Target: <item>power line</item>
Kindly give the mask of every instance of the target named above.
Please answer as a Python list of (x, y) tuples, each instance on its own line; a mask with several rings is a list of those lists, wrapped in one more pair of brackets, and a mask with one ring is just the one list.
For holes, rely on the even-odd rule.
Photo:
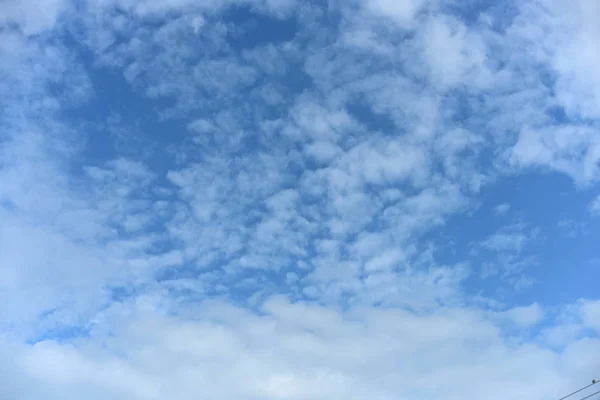
[[(593, 386), (599, 382), (597, 380), (593, 380), (592, 383), (569, 394), (559, 399), (559, 400), (563, 400), (568, 398), (588, 388)], [(588, 396), (583, 398), (578, 400), (583, 400), (588, 398), (596, 394), (600, 393), (600, 391)]]
[(584, 400), (592, 397), (598, 394), (600, 394), (600, 391), (597, 391), (587, 396), (580, 399), (578, 400)]

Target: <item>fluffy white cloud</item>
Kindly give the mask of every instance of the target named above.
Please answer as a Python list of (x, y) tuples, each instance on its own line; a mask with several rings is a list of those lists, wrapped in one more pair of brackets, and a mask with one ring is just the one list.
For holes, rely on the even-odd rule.
[(485, 67), (485, 62), (488, 57), (484, 37), (476, 32), (470, 32), (460, 20), (449, 17), (436, 17), (429, 20), (423, 28), (419, 30), (420, 37), (416, 45), (422, 49), (426, 64), (430, 70), (430, 75), (433, 85), (442, 90), (452, 88), (458, 85), (467, 83), (473, 88), (489, 85), (493, 74)]
[[(163, 316), (141, 305), (125, 310), (112, 310), (92, 336), (69, 343), (46, 341), (30, 346), (19, 345), (9, 348), (6, 342), (2, 345), (3, 365), (9, 367), (2, 376), (10, 381), (0, 389), (4, 397), (32, 399), (43, 393), (48, 398), (74, 399), (83, 396), (93, 399), (109, 396), (116, 399), (159, 399), (175, 396), (183, 400), (206, 396), (213, 398), (312, 399), (393, 399), (409, 397), (431, 399), (443, 396), (456, 399), (556, 397), (590, 380), (600, 351), (600, 341), (588, 337), (575, 341), (559, 351), (551, 350), (534, 341), (505, 337), (492, 319), (475, 310), (455, 309), (440, 309), (433, 313), (420, 314), (399, 310), (357, 307), (344, 311), (302, 303), (293, 304), (281, 297), (273, 297), (261, 305), (261, 315), (219, 302), (211, 301), (185, 311), (185, 316)], [(514, 310), (517, 323), (531, 323), (531, 309)], [(110, 337), (99, 330), (108, 329)]]
[(596, 119), (600, 118), (600, 75), (594, 67), (600, 62), (600, 50), (596, 44), (600, 39), (600, 28), (597, 23), (600, 13), (600, 5), (592, 0), (580, 0), (570, 4), (545, 1), (541, 4), (551, 7), (546, 11), (549, 15), (545, 18), (553, 24), (559, 24), (562, 29), (555, 31), (553, 35), (546, 39), (545, 43), (556, 46), (550, 54), (552, 65), (558, 73), (557, 98), (560, 103), (570, 114), (583, 117)]
[[(557, 107), (565, 113), (566, 121), (559, 121), (558, 125), (537, 117), (524, 125), (512, 153), (511, 161), (520, 165), (530, 165), (548, 167), (566, 174), (581, 184), (588, 184), (598, 179), (598, 165), (600, 161), (598, 141), (594, 126), (600, 114), (600, 105), (597, 94), (600, 77), (590, 66), (599, 59), (600, 53), (592, 44), (598, 41), (600, 32), (595, 22), (600, 14), (600, 9), (595, 1), (579, 0), (575, 2), (538, 1), (521, 5), (521, 15), (513, 25), (512, 32), (516, 35), (515, 39), (526, 47), (535, 62), (531, 67), (555, 75), (554, 95), (537, 102), (538, 106), (550, 110)], [(538, 90), (546, 91), (546, 84), (538, 85)], [(537, 79), (542, 82), (541, 74)]]
[(69, 0), (52, 0), (34, 1), (28, 0), (24, 1), (14, 0), (6, 0), (2, 5), (3, 12), (0, 16), (0, 24), (15, 23), (20, 27), (24, 34), (29, 35), (33, 35), (41, 33), (49, 29), (53, 28), (62, 13), (67, 10), (70, 6)]
[(600, 332), (600, 301), (586, 301), (581, 304), (581, 313), (584, 326), (594, 329), (596, 332)]
[(365, 8), (375, 15), (382, 17), (389, 18), (403, 28), (410, 28), (415, 21), (414, 20), (418, 13), (428, 2), (427, 0), (408, 0), (404, 1), (380, 0), (370, 0), (365, 2)]
[(578, 183), (585, 184), (597, 180), (600, 160), (600, 140), (595, 133), (593, 128), (582, 126), (566, 126), (554, 127), (547, 129), (534, 129), (526, 128), (520, 133), (519, 138), (512, 150), (511, 162), (520, 165), (528, 165), (549, 167), (573, 177)]
[(516, 307), (506, 311), (502, 314), (518, 325), (523, 326), (529, 326), (534, 325), (540, 322), (543, 318), (544, 312), (537, 302), (531, 305), (523, 307)]

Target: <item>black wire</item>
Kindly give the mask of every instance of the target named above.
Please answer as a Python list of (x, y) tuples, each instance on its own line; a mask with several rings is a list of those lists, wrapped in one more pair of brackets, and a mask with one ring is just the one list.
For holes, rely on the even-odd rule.
[(578, 400), (584, 400), (589, 398), (598, 394), (600, 394), (600, 391), (597, 391), (587, 396), (580, 399)]
[[(559, 399), (559, 400), (563, 400), (576, 394), (598, 383), (598, 381), (594, 380), (592, 383), (584, 387), (565, 396)], [(586, 397), (583, 398), (578, 400), (583, 400), (589, 398), (590, 396)], [(592, 394), (592, 396), (598, 393), (600, 393), (600, 392), (595, 392), (597, 393)]]

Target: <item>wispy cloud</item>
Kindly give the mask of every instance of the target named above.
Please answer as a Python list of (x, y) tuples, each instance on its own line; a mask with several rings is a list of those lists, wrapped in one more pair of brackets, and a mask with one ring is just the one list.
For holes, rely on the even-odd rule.
[(597, 196), (590, 204), (589, 209), (590, 213), (594, 216), (596, 216), (600, 215), (600, 196)]
[(481, 242), (481, 246), (485, 249), (493, 251), (510, 251), (519, 252), (531, 238), (528, 234), (522, 230), (520, 226), (511, 226), (493, 234), (488, 237)]
[(511, 209), (511, 205), (508, 203), (503, 203), (494, 207), (494, 212), (498, 215), (503, 215), (507, 214), (510, 210)]

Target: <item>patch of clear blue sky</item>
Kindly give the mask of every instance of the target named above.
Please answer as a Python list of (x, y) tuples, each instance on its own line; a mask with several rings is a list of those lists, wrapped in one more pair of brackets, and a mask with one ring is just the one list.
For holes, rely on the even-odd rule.
[[(454, 262), (469, 260), (475, 273), (467, 280), (467, 291), (472, 294), (480, 293), (494, 297), (503, 292), (502, 299), (510, 304), (527, 304), (535, 301), (549, 306), (569, 303), (581, 298), (593, 298), (597, 291), (598, 264), (597, 239), (600, 232), (600, 224), (589, 216), (588, 209), (593, 193), (574, 186), (570, 178), (554, 173), (542, 173), (538, 171), (522, 175), (507, 176), (486, 187), (479, 198), (481, 203), (473, 213), (453, 215), (446, 226), (431, 233), (435, 237), (452, 239), (456, 245), (441, 249), (439, 258)], [(522, 272), (534, 280), (532, 286), (518, 291), (496, 277), (483, 278), (477, 274), (483, 264), (495, 256), (489, 251), (483, 251), (473, 254), (473, 246), (479, 241), (505, 227), (516, 223), (525, 223), (529, 229), (538, 229), (537, 235), (530, 240), (519, 253), (519, 258), (535, 257), (536, 262), (525, 267)], [(494, 212), (494, 207), (504, 203), (510, 204), (510, 211), (500, 216)], [(569, 221), (568, 226), (561, 226), (561, 222)], [(528, 235), (528, 228), (523, 232)]]

